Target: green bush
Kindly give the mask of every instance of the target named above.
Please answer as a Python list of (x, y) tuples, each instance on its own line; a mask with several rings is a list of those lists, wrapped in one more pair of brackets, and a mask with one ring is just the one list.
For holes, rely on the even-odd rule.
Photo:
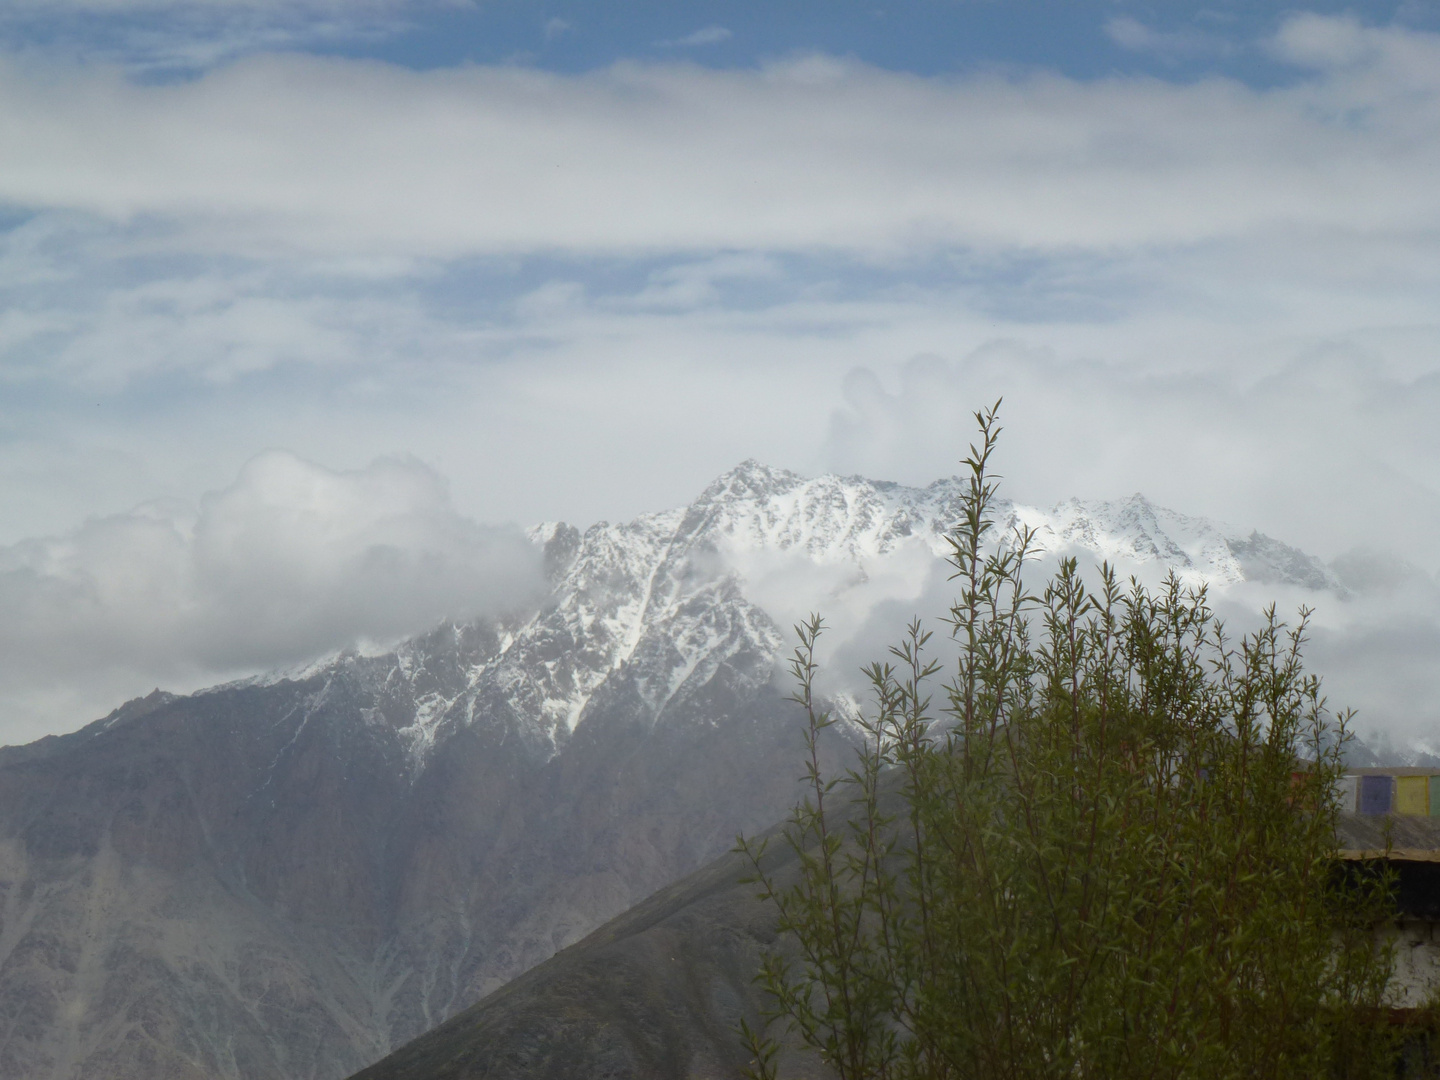
[(1028, 591), (1021, 577), (1033, 540), (1024, 529), (993, 542), (996, 485), (989, 466), (999, 432), (994, 408), (976, 415), (981, 434), (968, 459), (968, 497), (949, 544), (958, 597), (948, 617), (960, 658), (942, 687), (920, 623), (868, 675), (875, 699), (855, 768), (843, 778), (822, 776), (815, 750), (818, 732), (838, 721), (814, 697), (819, 617), (801, 627), (792, 665), (809, 728), (808, 794), (777, 838), (801, 858), (799, 884), (780, 885), (761, 863), (763, 845), (743, 840), (762, 894), (775, 903), (787, 945), (768, 956), (761, 977), (773, 1009), (766, 1032), (744, 1027), (756, 1077), (774, 1076), (776, 1039), (786, 1032), (817, 1052), (840, 1078), (1242, 1078), (1388, 1075), (1393, 1055), (1381, 1008), (1391, 957), (1372, 932), (1388, 905), (1388, 880), (1335, 873), (1335, 789), (1348, 714), (1333, 718), (1301, 659), (1308, 611), (1289, 629), (1269, 610), (1260, 631), (1233, 641), (1211, 614), (1203, 588), (1122, 586), (1104, 565), (1092, 591), (1069, 559), (1039, 592)]

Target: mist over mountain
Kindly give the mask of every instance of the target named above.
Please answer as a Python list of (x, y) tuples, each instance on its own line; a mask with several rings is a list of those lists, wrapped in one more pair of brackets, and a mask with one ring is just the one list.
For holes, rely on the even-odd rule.
[[(949, 599), (946, 534), (959, 515), (963, 481), (947, 478), (922, 489), (837, 475), (808, 479), (749, 460), (715, 480), (688, 506), (582, 530), (556, 522), (529, 531), (552, 591), (546, 600), (471, 623), (447, 622), (378, 656), (345, 651), (301, 668), (179, 696), (155, 692), (74, 733), (0, 751), (0, 1008), (10, 1027), (0, 1046), (0, 1078), (341, 1078), (378, 1059), (729, 848), (736, 834), (769, 826), (796, 798), (801, 739), (783, 665), (792, 622), (817, 609), (828, 617), (826, 688), (842, 709), (857, 708), (857, 664), (880, 654), (910, 614), (938, 615)], [(1153, 582), (1172, 571), (1240, 618), (1262, 594), (1348, 604), (1380, 571), (1330, 565), (1274, 539), (1156, 507), (1139, 495), (1113, 503), (1070, 501), (1049, 509), (1002, 504), (1000, 525), (1032, 528), (1041, 565), (1071, 553)], [(823, 747), (832, 765), (849, 752), (838, 728)]]

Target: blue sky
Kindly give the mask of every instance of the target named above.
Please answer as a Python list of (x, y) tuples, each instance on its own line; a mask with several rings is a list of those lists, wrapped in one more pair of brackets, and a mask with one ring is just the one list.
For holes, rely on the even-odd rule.
[(1039, 67), (1077, 78), (1146, 74), (1172, 80), (1224, 75), (1255, 85), (1270, 85), (1296, 77), (1258, 45), (1295, 11), (1361, 18), (1368, 23), (1434, 30), (1440, 22), (1435, 4), (1414, 2), (1283, 4), (1227, 1), (1210, 4), (969, 0), (927, 0), (898, 4), (805, 0), (774, 4), (748, 2), (706, 3), (353, 2), (349, 3), (177, 2), (122, 3), (92, 2), (20, 5), (8, 20), (7, 38), (15, 51), (33, 49), (125, 64), (151, 78), (185, 78), (223, 59), (281, 48), (352, 58), (371, 58), (421, 71), (467, 64), (519, 64), (572, 75), (626, 61), (648, 62), (682, 57), (713, 68), (756, 67), (794, 53), (821, 52), (920, 75), (959, 75), (1000, 67)]
[[(0, 14), (0, 599), (13, 614), (0, 631), (0, 705), (15, 733), (70, 726), (157, 682), (179, 687), (421, 627), (455, 601), (477, 610), (510, 595), (516, 522), (616, 519), (687, 501), (713, 476), (747, 456), (810, 473), (831, 469), (920, 483), (953, 470), (973, 407), (1006, 395), (1010, 491), (1028, 501), (1130, 495), (1260, 529), (1329, 559), (1358, 548), (1382, 550), (1432, 581), (1440, 565), (1440, 315), (1440, 4), (842, 3), (552, 4), (378, 0), (13, 0)], [(396, 578), (383, 611), (340, 602), (357, 585), (295, 539), (293, 522), (357, 552), (379, 537), (447, 570), (436, 579)], [(232, 606), (278, 579), (328, 613), (299, 636), (276, 634), (277, 611)], [(206, 548), (222, 532), (247, 544)]]

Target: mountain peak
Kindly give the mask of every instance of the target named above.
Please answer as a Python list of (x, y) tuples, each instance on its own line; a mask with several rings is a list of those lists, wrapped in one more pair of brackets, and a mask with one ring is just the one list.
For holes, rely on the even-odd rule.
[(782, 490), (786, 490), (804, 482), (804, 478), (793, 472), (767, 465), (754, 458), (748, 458), (720, 475), (702, 493), (699, 501), (710, 501), (723, 496), (766, 496)]

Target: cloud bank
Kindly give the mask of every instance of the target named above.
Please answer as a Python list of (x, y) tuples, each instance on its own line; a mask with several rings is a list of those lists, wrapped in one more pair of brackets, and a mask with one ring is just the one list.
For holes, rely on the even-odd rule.
[(468, 253), (549, 250), (585, 253), (715, 249), (830, 250), (880, 257), (948, 246), (1049, 251), (1197, 244), (1263, 232), (1403, 237), (1440, 228), (1440, 197), (1430, 180), (1440, 162), (1440, 38), (1422, 32), (1371, 28), (1343, 19), (1297, 16), (1284, 23), (1271, 48), (1301, 74), (1289, 85), (1259, 90), (1219, 78), (1181, 85), (1128, 77), (1082, 82), (1046, 73), (927, 79), (818, 55), (779, 61), (758, 70), (713, 70), (685, 64), (622, 64), (577, 76), (495, 66), (414, 72), (378, 63), (291, 55), (255, 56), (181, 84), (135, 85), (117, 73), (86, 71), (60, 81), (9, 61), (0, 71), (0, 138), (25, 150), (0, 169), (0, 199), (13, 205), (92, 213), (117, 222), (152, 217), (175, 221), (227, 249), (455, 256)]
[(337, 473), (277, 450), (250, 460), (232, 485), (202, 497), (197, 508), (152, 503), (121, 515), (92, 519), (71, 534), (0, 548), (0, 689), (0, 707), (7, 718), (0, 737), (9, 742), (48, 730), (49, 711), (61, 704), (102, 715), (120, 699), (162, 682), (169, 688), (191, 688), (226, 677), (299, 663), (338, 648), (390, 642), (446, 619), (493, 615), (536, 602), (545, 590), (536, 551), (517, 529), (482, 527), (456, 513), (439, 475), (415, 460), (383, 459), (362, 470)]

